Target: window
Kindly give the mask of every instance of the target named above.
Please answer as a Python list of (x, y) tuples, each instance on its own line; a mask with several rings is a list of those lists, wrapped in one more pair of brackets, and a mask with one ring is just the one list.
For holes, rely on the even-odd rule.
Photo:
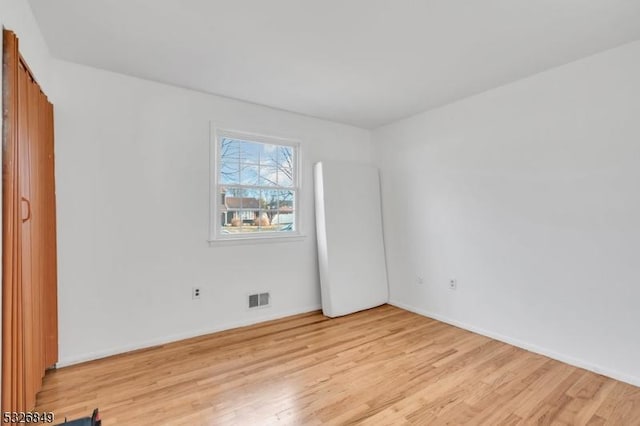
[(217, 129), (213, 129), (214, 159), (213, 163), (212, 204), (211, 240), (229, 240), (299, 236), (298, 211), (299, 188), (298, 183), (298, 143), (285, 139), (255, 135)]

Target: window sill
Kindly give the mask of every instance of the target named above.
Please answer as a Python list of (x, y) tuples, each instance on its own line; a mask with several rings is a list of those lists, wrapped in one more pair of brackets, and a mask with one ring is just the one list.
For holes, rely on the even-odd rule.
[(303, 234), (295, 234), (291, 235), (274, 235), (252, 236), (241, 236), (228, 238), (222, 237), (207, 241), (210, 247), (233, 245), (246, 245), (270, 243), (284, 243), (297, 242), (305, 240), (307, 236)]

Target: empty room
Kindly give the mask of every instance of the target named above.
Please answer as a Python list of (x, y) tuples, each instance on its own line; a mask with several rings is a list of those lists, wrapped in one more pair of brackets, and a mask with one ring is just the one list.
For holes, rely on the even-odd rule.
[(0, 0), (2, 35), (2, 241), (1, 424), (134, 425), (640, 425), (640, 0), (523, 1), (386, 0)]

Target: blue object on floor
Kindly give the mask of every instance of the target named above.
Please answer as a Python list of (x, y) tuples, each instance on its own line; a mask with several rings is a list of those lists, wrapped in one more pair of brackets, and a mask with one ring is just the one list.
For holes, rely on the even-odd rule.
[(70, 421), (65, 420), (65, 422), (58, 425), (59, 426), (101, 426), (101, 421), (98, 409), (96, 408), (93, 412), (91, 417), (86, 417)]

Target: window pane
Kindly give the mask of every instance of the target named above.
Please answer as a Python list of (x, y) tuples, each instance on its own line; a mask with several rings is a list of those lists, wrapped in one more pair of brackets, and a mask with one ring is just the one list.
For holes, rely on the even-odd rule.
[(221, 160), (238, 159), (240, 158), (241, 145), (240, 141), (235, 140), (227, 138), (222, 138), (220, 145), (220, 156)]
[(220, 183), (225, 184), (240, 184), (240, 168), (239, 164), (238, 159), (221, 159), (220, 179)]
[(259, 191), (255, 191), (231, 187), (221, 187), (221, 199), (223, 203), (220, 208), (222, 209), (222, 221), (223, 233), (236, 233), (241, 232), (246, 225), (251, 225), (259, 209), (260, 204), (258, 198)]
[(259, 166), (255, 165), (249, 165), (243, 164), (241, 168), (240, 175), (241, 178), (239, 182), (243, 185), (250, 185), (255, 186), (259, 184)]
[(293, 149), (290, 147), (280, 146), (278, 152), (278, 185), (285, 187), (293, 187), (294, 177), (293, 175), (294, 171), (293, 164), (294, 166)]
[(278, 200), (278, 190), (261, 190), (261, 205), (262, 209), (260, 213), (260, 220), (261, 232), (271, 232), (279, 230), (273, 225), (272, 221), (277, 212)]
[(280, 146), (278, 150), (278, 163), (280, 167), (287, 168), (292, 168), (294, 159), (293, 156), (293, 148), (285, 146)]
[(248, 209), (256, 211), (260, 209), (260, 190), (252, 189), (244, 189), (242, 193), (243, 193), (242, 202), (242, 208), (246, 210)]
[(241, 158), (243, 163), (248, 164), (252, 164), (257, 165), (260, 161), (260, 155), (261, 149), (262, 144), (251, 142), (245, 141), (241, 141)]
[(280, 168), (278, 171), (278, 185), (284, 187), (293, 187), (293, 169), (287, 168)]
[(288, 209), (292, 210), (294, 206), (295, 198), (295, 191), (278, 191), (279, 195), (278, 196), (279, 205), (279, 209)]
[(295, 203), (295, 193), (292, 191), (276, 191), (276, 203), (277, 205), (276, 212), (272, 219), (272, 224), (278, 226), (278, 231), (294, 231), (295, 215), (294, 207)]
[(271, 211), (277, 211), (279, 203), (279, 195), (281, 191), (275, 190), (262, 190), (263, 209)]
[(276, 168), (267, 166), (261, 166), (260, 170), (260, 174), (259, 185), (264, 186), (277, 186), (277, 180), (278, 172)]
[(243, 220), (242, 228), (242, 232), (258, 232), (258, 227), (261, 203), (260, 198), (260, 190), (249, 189), (244, 191), (244, 196), (242, 199), (242, 209), (241, 216)]
[(264, 144), (261, 151), (260, 158), (260, 164), (263, 166), (268, 166), (275, 167), (278, 163), (278, 146), (269, 144)]
[(231, 187), (221, 187), (221, 225), (221, 234), (239, 234), (269, 232), (289, 232), (295, 230), (295, 191), (242, 189)]
[(271, 220), (267, 212), (263, 210), (260, 210), (257, 215), (254, 224), (257, 228), (257, 232), (272, 232), (271, 224)]

